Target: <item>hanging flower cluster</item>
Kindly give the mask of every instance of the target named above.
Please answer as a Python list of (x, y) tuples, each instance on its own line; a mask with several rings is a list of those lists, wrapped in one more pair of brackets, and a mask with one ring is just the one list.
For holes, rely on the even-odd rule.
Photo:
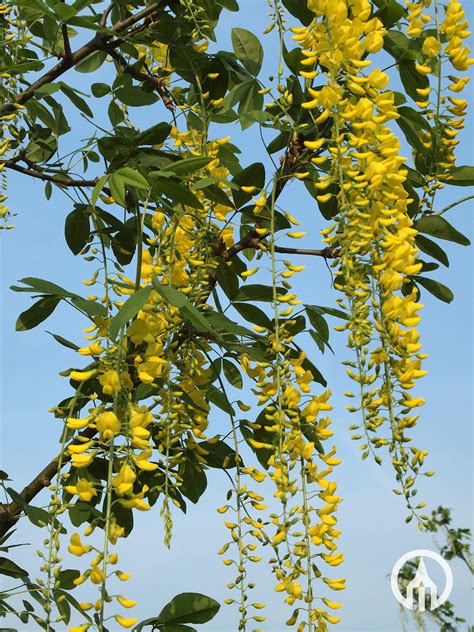
[[(444, 4), (437, 0), (411, 2), (407, 0), (408, 16), (407, 34), (413, 38), (422, 39), (420, 62), (415, 64), (416, 70), (426, 82), (426, 87), (416, 89), (418, 95), (417, 106), (424, 111), (428, 121), (433, 121), (433, 127), (422, 130), (421, 137), (426, 154), (425, 159), (428, 184), (424, 188), (424, 196), (420, 203), (420, 210), (432, 211), (436, 192), (444, 186), (451, 178), (450, 171), (456, 163), (455, 149), (459, 142), (456, 137), (463, 128), (467, 105), (467, 100), (458, 97), (469, 81), (469, 77), (447, 74), (447, 64), (459, 73), (466, 72), (474, 61), (469, 58), (470, 48), (463, 41), (469, 36), (468, 23), (461, 3), (453, 0)], [(434, 77), (434, 86), (429, 85), (430, 74)], [(446, 89), (454, 95), (446, 97)], [(446, 86), (446, 74), (450, 82)]]
[[(46, 614), (35, 619), (48, 631), (65, 620), (60, 516), (68, 510), (75, 529), (69, 536), (68, 552), (85, 562), (72, 581), (89, 589), (87, 601), (76, 602), (85, 618), (69, 632), (101, 631), (115, 625), (130, 629), (139, 621), (127, 612), (137, 604), (116, 588), (131, 575), (118, 567), (117, 543), (131, 533), (134, 512), (159, 507), (167, 547), (172, 541), (174, 506), (185, 508), (184, 496), (195, 502), (208, 466), (227, 470), (233, 485), (222, 508), (228, 535), (219, 553), (234, 575), (228, 586), (239, 612), (238, 632), (265, 621), (264, 604), (251, 598), (253, 565), (267, 557), (275, 587), (291, 610), (286, 624), (300, 632), (326, 632), (342, 606), (326, 596), (346, 588), (337, 568), (345, 559), (339, 548), (338, 512), (341, 499), (333, 474), (340, 461), (332, 444), (331, 391), (315, 392), (312, 382), (324, 380), (294, 338), (307, 328), (300, 301), (289, 281), (305, 267), (278, 258), (278, 253), (309, 254), (336, 260), (334, 286), (342, 295), (339, 301), (353, 359), (344, 363), (355, 390), (345, 394), (357, 403), (346, 407), (360, 419), (351, 427), (365, 460), (370, 454), (380, 465), (382, 450), (389, 454), (397, 480), (396, 493), (405, 497), (410, 519), (426, 522), (414, 483), (423, 470), (427, 452), (412, 445), (411, 434), (425, 400), (414, 389), (425, 374), (419, 330), (421, 303), (412, 278), (423, 270), (417, 245), (417, 214), (432, 214), (435, 192), (451, 179), (459, 131), (464, 127), (466, 100), (458, 97), (469, 79), (457, 75), (469, 69), (468, 27), (461, 4), (455, 0), (407, 0), (400, 33), (415, 50), (409, 61), (415, 72), (417, 110), (404, 108), (424, 123), (415, 143), (414, 165), (425, 186), (420, 205), (393, 125), (402, 115), (400, 95), (389, 89), (389, 75), (372, 63), (394, 32), (372, 0), (307, 0), (302, 26), (291, 29), (300, 50), (287, 52), (288, 22), (281, 0), (269, 1), (271, 24), (265, 32), (278, 31), (280, 47), (276, 91), (259, 83), (263, 54), (257, 37), (241, 28), (232, 34), (235, 55), (206, 52), (224, 3), (181, 1), (152, 14), (148, 6), (135, 22), (131, 5), (113, 8), (122, 18), (108, 29), (109, 7), (100, 19), (103, 30), (85, 48), (93, 64), (103, 61), (106, 41), (118, 75), (110, 90), (97, 83), (93, 95), (110, 94), (109, 117), (114, 131), (78, 150), (85, 165), (101, 152), (107, 172), (92, 180), (72, 180), (69, 168), (38, 152), (38, 163), (28, 157), (28, 148), (51, 118), (63, 129), (62, 105), (50, 97), (56, 86), (86, 115), (88, 105), (64, 83), (18, 100), (39, 113), (30, 132), (15, 127), (23, 106), (8, 102), (0, 131), (0, 172), (12, 150), (18, 150), (14, 165), (23, 160), (35, 177), (78, 194), (73, 217), (78, 227), (71, 239), (71, 216), (66, 221), (66, 237), (72, 251), (98, 267), (84, 284), (96, 292), (85, 299), (39, 279), (24, 279), (38, 284), (40, 312), (66, 299), (92, 320), (82, 349), (61, 338), (87, 366), (63, 371), (76, 393), (51, 411), (64, 420), (55, 481), (49, 485), (48, 530), (40, 556), (42, 577), (36, 581)], [(321, 231), (326, 248), (318, 251), (279, 246), (277, 236), (298, 240), (306, 235), (293, 215), (276, 207), (286, 182), (303, 180), (332, 224)], [(242, 170), (229, 137), (210, 138), (211, 124), (236, 120), (244, 126), (254, 123), (281, 131), (266, 149), (284, 152), (270, 180), (260, 162)], [(237, 419), (220, 371), (232, 386), (244, 385), (238, 365), (250, 380), (259, 411), (255, 419)], [(139, 133), (127, 107), (159, 99), (174, 119)], [(9, 4), (0, 5), (0, 24), (14, 56), (29, 36)], [(58, 72), (72, 60), (66, 6), (54, 9), (62, 22), (49, 52), (59, 56)], [(208, 436), (211, 403), (228, 413), (230, 422), (218, 435)], [(271, 265), (268, 285), (245, 285), (248, 277), (264, 273), (263, 258)], [(177, 44), (162, 33), (167, 19), (177, 19)], [(251, 331), (225, 316), (230, 307), (254, 325)], [(99, 208), (98, 201), (121, 207), (123, 221)], [(244, 464), (242, 445), (245, 441), (260, 465)], [(273, 314), (242, 302), (256, 298), (266, 301)], [(456, 72), (444, 86), (442, 73), (447, 64)], [(16, 77), (2, 73), (13, 95)], [(252, 407), (238, 399), (239, 410), (248, 413)], [(0, 218), (9, 216), (1, 195)], [(38, 95), (52, 108), (39, 109)], [(274, 99), (263, 108), (263, 94)], [(249, 269), (241, 255), (256, 262)], [(284, 63), (292, 72), (285, 80)]]
[[(122, 580), (128, 576), (121, 571), (108, 572), (108, 567), (118, 561), (117, 553), (109, 553), (109, 546), (127, 534), (119, 521), (122, 509), (147, 511), (161, 493), (166, 544), (170, 545), (172, 530), (172, 504), (178, 504), (174, 492), (181, 486), (180, 467), (192, 452), (199, 463), (207, 453), (197, 442), (206, 439), (209, 405), (206, 396), (212, 373), (206, 353), (210, 348), (203, 339), (198, 343), (186, 332), (187, 326), (178, 308), (172, 305), (159, 288), (177, 288), (196, 304), (205, 303), (210, 276), (216, 266), (214, 249), (229, 207), (207, 201), (202, 191), (196, 190), (196, 196), (203, 201), (202, 208), (173, 209), (171, 214), (166, 206), (148, 216), (146, 230), (153, 233), (146, 238), (148, 247), (142, 251), (137, 272), (141, 291), (147, 291), (146, 302), (128, 327), (120, 331), (116, 340), (110, 340), (109, 328), (112, 318), (95, 317), (96, 324), (86, 330), (89, 344), (79, 350), (79, 354), (94, 361), (86, 369), (65, 372), (73, 382), (85, 386), (94, 405), (83, 418), (67, 417), (67, 430), (79, 432), (67, 448), (72, 468), (63, 476), (65, 496), (96, 503), (103, 497), (107, 507), (105, 521), (93, 520), (83, 535), (91, 536), (96, 525), (104, 529), (105, 539), (102, 548), (82, 543), (78, 532), (72, 536), (69, 551), (78, 557), (94, 551), (95, 557), (75, 583), (89, 581), (100, 586), (101, 597), (95, 604), (81, 604), (85, 612), (94, 607), (101, 621), (105, 621), (105, 604), (112, 598), (105, 584), (112, 573)], [(183, 132), (174, 127), (169, 135), (185, 158), (207, 155), (209, 159), (200, 176), (225, 178), (228, 171), (219, 165), (218, 149), (230, 139), (205, 142), (201, 133)], [(121, 273), (116, 278), (107, 274), (107, 266), (103, 266), (105, 275), (103, 302), (108, 310), (123, 304), (112, 299), (112, 294), (127, 297), (136, 293), (136, 284)], [(153, 394), (153, 405), (140, 405), (134, 395), (137, 388), (145, 389), (144, 399)], [(109, 465), (104, 484), (97, 475), (97, 466), (105, 458)], [(131, 627), (137, 620), (118, 615), (114, 618), (122, 627)], [(135, 603), (118, 595), (118, 604), (131, 608)], [(99, 282), (99, 269), (85, 285), (92, 286)], [(228, 244), (233, 243), (232, 228), (227, 228), (225, 238)]]
[[(348, 373), (360, 390), (360, 406), (348, 406), (351, 412), (360, 412), (363, 420), (363, 457), (383, 446), (388, 446), (397, 477), (412, 515), (415, 510), (412, 503), (413, 485), (426, 453), (411, 446), (406, 431), (414, 426), (418, 418), (414, 410), (425, 403), (423, 399), (410, 394), (417, 380), (427, 373), (421, 367), (422, 356), (417, 328), (420, 318), (416, 292), (403, 292), (405, 280), (421, 270), (415, 241), (416, 231), (406, 209), (410, 201), (404, 185), (408, 171), (401, 166), (407, 159), (400, 155), (400, 142), (387, 124), (398, 117), (393, 91), (385, 90), (390, 78), (378, 68), (365, 72), (371, 64), (365, 53), (375, 53), (382, 48), (385, 31), (381, 22), (371, 16), (371, 4), (366, 1), (330, 3), (322, 0), (308, 3), (315, 16), (314, 22), (306, 29), (295, 29), (295, 38), (304, 47), (303, 76), (307, 78), (307, 66), (326, 68), (326, 86), (308, 89), (312, 99), (302, 105), (315, 113), (315, 124), (331, 118), (333, 122), (331, 138), (305, 143), (309, 149), (329, 152), (329, 171), (321, 174), (316, 186), (320, 203), (337, 196), (336, 223), (322, 231), (327, 243), (340, 250), (336, 287), (344, 293), (351, 315), (347, 325), (350, 346), (355, 352), (356, 360), (348, 363)], [(317, 165), (323, 163), (318, 155), (313, 161)], [(314, 76), (320, 76), (320, 71), (315, 69)]]
[[(281, 513), (273, 513), (269, 515), (275, 534), (270, 537), (268, 525), (252, 522), (254, 537), (271, 545), (275, 556), (269, 559), (277, 582), (275, 590), (286, 595), (285, 602), (295, 607), (287, 625), (298, 625), (298, 630), (325, 630), (326, 622), (337, 623), (339, 618), (329, 614), (325, 606), (338, 609), (340, 605), (322, 597), (314, 585), (315, 579), (321, 579), (333, 590), (344, 589), (345, 579), (326, 577), (320, 563), (336, 566), (343, 562), (343, 554), (337, 551), (336, 541), (341, 533), (336, 528), (337, 520), (335, 513), (341, 498), (336, 494), (337, 484), (327, 479), (340, 460), (335, 457), (335, 447), (325, 454), (321, 443), (334, 435), (329, 428), (331, 421), (329, 417), (320, 417), (320, 413), (332, 410), (329, 402), (330, 390), (318, 396), (311, 393), (312, 372), (306, 366), (305, 352), (293, 353), (290, 346), (292, 339), (291, 327), (296, 323), (291, 317), (294, 307), (301, 303), (286, 279), (305, 268), (286, 262), (284, 272), (277, 272), (273, 246), (274, 234), (270, 229), (273, 276), (274, 298), (273, 304), (275, 316), (271, 329), (257, 328), (267, 334), (276, 360), (269, 362), (253, 362), (243, 354), (241, 358), (242, 368), (255, 382), (255, 393), (263, 409), (254, 423), (247, 422), (255, 434), (247, 440), (253, 448), (262, 453), (262, 458), (269, 468), (269, 475), (276, 489), (274, 496), (281, 505)], [(277, 284), (283, 280), (287, 294), (277, 293)], [(262, 475), (258, 472), (252, 472), (253, 477)]]

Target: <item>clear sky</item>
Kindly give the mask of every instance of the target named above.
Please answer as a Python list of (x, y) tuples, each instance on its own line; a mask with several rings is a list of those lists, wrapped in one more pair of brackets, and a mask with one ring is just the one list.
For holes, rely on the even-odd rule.
[[(94, 271), (68, 250), (63, 238), (64, 218), (73, 206), (66, 196), (56, 191), (48, 203), (42, 195), (43, 185), (18, 174), (9, 174), (9, 206), (19, 214), (14, 219), (15, 229), (1, 235), (1, 445), (1, 468), (9, 472), (17, 489), (21, 489), (57, 451), (60, 424), (46, 411), (69, 393), (67, 381), (57, 373), (78, 362), (73, 352), (58, 345), (45, 330), (62, 335), (82, 345), (84, 320), (62, 304), (48, 321), (32, 332), (14, 332), (16, 316), (30, 305), (29, 295), (10, 292), (9, 286), (27, 275), (47, 279), (74, 291), (87, 293), (81, 282)], [(321, 356), (310, 340), (307, 351), (326, 377), (333, 392), (335, 440), (344, 463), (337, 468), (336, 476), (344, 501), (339, 512), (345, 564), (337, 569), (347, 577), (347, 591), (338, 595), (344, 604), (339, 632), (393, 632), (401, 629), (398, 606), (391, 594), (387, 576), (397, 557), (414, 548), (433, 548), (430, 536), (420, 534), (415, 525), (404, 525), (404, 503), (392, 493), (393, 477), (388, 463), (382, 469), (368, 461), (361, 463), (357, 444), (350, 441), (347, 426), (355, 421), (345, 410), (342, 393), (350, 387), (340, 360), (349, 359), (343, 334), (333, 333), (331, 341), (336, 354)], [(473, 506), (472, 453), (472, 249), (444, 242), (451, 262), (449, 269), (441, 268), (431, 275), (451, 287), (456, 299), (449, 306), (424, 293), (421, 329), (429, 374), (419, 383), (418, 393), (428, 400), (414, 435), (416, 444), (430, 452), (430, 467), (438, 472), (434, 478), (421, 480), (419, 496), (433, 508), (440, 504), (452, 508), (455, 526), (470, 526)], [(158, 511), (138, 515), (132, 541), (121, 542), (121, 566), (134, 574), (126, 595), (138, 599), (137, 616), (148, 617), (158, 613), (165, 601), (180, 591), (199, 591), (221, 600), (230, 596), (224, 585), (233, 578), (216, 553), (229, 535), (216, 508), (222, 504), (229, 484), (225, 476), (211, 470), (207, 492), (195, 508), (189, 502), (187, 516), (175, 513), (175, 535), (170, 552), (162, 545), (163, 533)], [(294, 285), (304, 303), (334, 306), (338, 294), (331, 289), (329, 274), (321, 259), (300, 261), (308, 266)], [(325, 224), (313, 202), (296, 183), (282, 195), (281, 206), (300, 219), (308, 234), (301, 247), (320, 247), (319, 229)], [(255, 600), (267, 603), (265, 631), (283, 632), (283, 621), (291, 614), (273, 588), (273, 578), (262, 563), (255, 566)], [(267, 23), (265, 1), (241, 0), (241, 13), (223, 13), (220, 47), (230, 49), (230, 29), (236, 25), (261, 34)], [(468, 622), (471, 595), (470, 576), (461, 564), (453, 563), (455, 581), (452, 599)], [(266, 157), (255, 127), (243, 136), (236, 125), (230, 132), (243, 149), (243, 165)], [(18, 561), (29, 566), (43, 534), (22, 522), (17, 533), (17, 541), (33, 541), (33, 546), (18, 550)], [(447, 219), (473, 239), (472, 205), (467, 203), (448, 212)], [(216, 632), (235, 631), (235, 611), (223, 605), (217, 618), (204, 628)], [(458, 155), (458, 164), (472, 164), (474, 157), (472, 149), (473, 118), (471, 113)], [(266, 53), (263, 76), (273, 73), (276, 58), (275, 41), (271, 36), (263, 40)], [(166, 118), (158, 105), (140, 112), (143, 128)], [(443, 206), (467, 194), (466, 189), (450, 189), (439, 195), (438, 204)], [(67, 81), (85, 90), (91, 76), (70, 72)], [(74, 115), (72, 139), (86, 130), (84, 122)], [(466, 10), (474, 23), (474, 2), (465, 0)], [(213, 429), (219, 432), (220, 414), (213, 415)], [(104, 121), (97, 101), (98, 121)]]

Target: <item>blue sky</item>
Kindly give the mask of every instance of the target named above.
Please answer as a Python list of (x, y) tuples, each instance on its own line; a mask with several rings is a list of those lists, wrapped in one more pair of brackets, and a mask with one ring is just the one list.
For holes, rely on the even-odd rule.
[[(93, 269), (69, 251), (63, 238), (64, 218), (73, 207), (68, 199), (56, 191), (48, 203), (42, 195), (43, 185), (16, 174), (9, 174), (9, 205), (19, 214), (14, 219), (15, 229), (1, 235), (1, 376), (2, 468), (9, 472), (18, 490), (28, 482), (57, 450), (60, 426), (47, 410), (68, 394), (67, 381), (57, 373), (77, 362), (74, 353), (56, 344), (45, 329), (82, 344), (82, 328), (88, 325), (66, 306), (60, 306), (47, 322), (31, 332), (14, 332), (16, 316), (31, 304), (27, 295), (10, 292), (7, 287), (27, 275), (48, 279), (74, 291), (87, 293), (81, 281), (91, 276)], [(333, 392), (335, 441), (343, 461), (335, 473), (344, 502), (339, 512), (345, 564), (337, 569), (347, 577), (347, 590), (341, 596), (344, 606), (339, 632), (393, 632), (400, 629), (398, 606), (391, 594), (387, 576), (397, 557), (414, 548), (432, 548), (430, 537), (419, 533), (415, 525), (404, 525), (404, 503), (392, 493), (393, 479), (388, 463), (382, 469), (368, 461), (361, 463), (357, 444), (350, 441), (347, 426), (355, 421), (345, 410), (343, 392), (350, 387), (340, 360), (349, 359), (343, 334), (331, 333), (335, 356), (321, 355), (310, 341), (307, 350), (326, 377)], [(438, 472), (435, 477), (421, 481), (419, 496), (433, 508), (440, 504), (452, 508), (455, 526), (469, 526), (472, 520), (473, 496), (472, 461), (472, 250), (445, 242), (451, 265), (431, 275), (451, 287), (456, 299), (449, 306), (424, 293), (421, 331), (429, 374), (420, 382), (417, 392), (428, 400), (414, 435), (416, 444), (430, 452), (430, 467)], [(187, 516), (175, 513), (175, 532), (171, 551), (165, 550), (161, 523), (157, 511), (139, 515), (132, 540), (120, 546), (121, 566), (135, 575), (126, 595), (138, 599), (137, 616), (153, 616), (172, 595), (186, 590), (203, 592), (220, 600), (230, 596), (224, 585), (233, 578), (216, 553), (229, 536), (216, 509), (222, 504), (229, 484), (225, 477), (210, 471), (208, 490), (197, 507), (189, 506)], [(280, 205), (301, 220), (308, 237), (298, 243), (303, 247), (318, 247), (324, 221), (301, 185), (293, 184), (282, 197)], [(331, 289), (329, 275), (322, 259), (302, 260), (308, 269), (297, 277), (295, 287), (304, 303), (334, 306), (338, 294)], [(282, 632), (289, 611), (275, 592), (267, 566), (255, 565), (255, 600), (267, 603), (267, 632)], [(220, 28), (220, 47), (230, 49), (230, 29), (237, 25), (261, 34), (267, 23), (265, 1), (242, 0), (240, 14), (225, 13)], [(469, 573), (459, 564), (453, 563), (455, 581), (452, 599), (468, 621), (471, 593)], [(264, 158), (264, 151), (254, 127), (244, 137), (236, 127), (229, 131), (243, 149), (243, 165)], [(33, 541), (33, 546), (18, 550), (18, 560), (29, 565), (42, 535), (22, 522), (17, 533), (17, 541)], [(447, 219), (472, 238), (472, 205), (467, 203), (448, 212)], [(235, 611), (224, 605), (215, 620), (204, 628), (212, 632), (227, 632), (235, 629)], [(458, 164), (472, 164), (473, 117), (471, 113), (458, 156)], [(273, 72), (276, 61), (275, 40), (270, 36), (263, 40), (266, 53), (263, 77)], [(143, 128), (165, 118), (158, 105), (140, 113)], [(444, 190), (438, 200), (439, 208), (467, 194), (466, 188)], [(68, 74), (70, 84), (85, 90), (91, 75)], [(85, 124), (78, 116), (71, 137), (84, 136)], [(468, 0), (465, 5), (474, 23), (474, 5)], [(221, 421), (218, 413), (212, 419), (216, 432)], [(98, 121), (104, 120), (97, 101)]]

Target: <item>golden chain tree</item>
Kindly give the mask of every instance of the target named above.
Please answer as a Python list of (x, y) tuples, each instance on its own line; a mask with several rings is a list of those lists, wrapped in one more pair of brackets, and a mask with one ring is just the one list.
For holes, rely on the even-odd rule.
[[(11, 529), (22, 516), (42, 529), (41, 576), (34, 580), (11, 559), (2, 558), (0, 572), (23, 585), (1, 593), (0, 613), (18, 616), (23, 625), (77, 632), (117, 628), (187, 630), (214, 617), (220, 604), (200, 593), (178, 594), (156, 617), (140, 622), (128, 612), (136, 603), (121, 593), (129, 574), (119, 564), (123, 538), (133, 540), (133, 512), (157, 512), (162, 518), (164, 543), (171, 545), (174, 513), (202, 497), (209, 468), (225, 470), (233, 487), (219, 509), (230, 535), (219, 552), (231, 572), (229, 629), (260, 630), (266, 617), (251, 576), (254, 562), (268, 563), (277, 590), (290, 607), (286, 624), (301, 632), (322, 632), (337, 622), (340, 605), (324, 595), (345, 589), (337, 523), (337, 453), (331, 439), (331, 393), (322, 374), (302, 348), (308, 330), (321, 351), (329, 344), (327, 316), (339, 318), (351, 352), (342, 360), (355, 386), (348, 409), (354, 414), (353, 439), (361, 442), (362, 457), (392, 462), (397, 494), (404, 497), (409, 515), (423, 529), (428, 519), (416, 497), (416, 477), (433, 475), (424, 465), (427, 452), (412, 445), (409, 434), (417, 422), (424, 355), (418, 331), (421, 289), (449, 303), (453, 295), (447, 287), (425, 275), (448, 260), (438, 238), (469, 244), (439, 211), (435, 194), (445, 186), (472, 186), (474, 167), (456, 165), (455, 149), (468, 105), (462, 95), (469, 67), (468, 28), (461, 2), (450, 0), (268, 0), (268, 25), (262, 42), (248, 29), (232, 28), (233, 52), (219, 50), (216, 31), (222, 12), (239, 10), (237, 0), (157, 0), (151, 3), (53, 2), (46, 0), (19, 0), (0, 4), (2, 128), (0, 169), (5, 189), (10, 170), (44, 182), (46, 200), (56, 188), (74, 204), (65, 221), (65, 239), (72, 253), (83, 258), (90, 295), (82, 296), (40, 278), (27, 277), (11, 289), (40, 297), (16, 321), (19, 332), (40, 325), (62, 300), (83, 314), (86, 334), (82, 348), (57, 335), (56, 341), (75, 350), (74, 366), (60, 372), (71, 388), (70, 396), (50, 409), (60, 423), (60, 451), (22, 492), (14, 491), (5, 472), (1, 482), (11, 501), (0, 506), (0, 533), (3, 550), (9, 553)], [(322, 258), (333, 270), (338, 307), (302, 305), (291, 284), (302, 256)], [(319, 250), (285, 246), (305, 234), (301, 218), (282, 208), (279, 199), (287, 184), (307, 190), (326, 222)], [(239, 122), (244, 136), (258, 127), (277, 131), (266, 152), (279, 155), (279, 162), (250, 163), (228, 135)], [(63, 140), (78, 109), (92, 134), (65, 154)], [(265, 45), (271, 39), (278, 52), (268, 82), (261, 77)], [(151, 107), (161, 122), (142, 130), (136, 112)], [(72, 70), (91, 74), (91, 95), (74, 86)], [(216, 407), (227, 415), (217, 435), (208, 428), (209, 413)], [(232, 402), (228, 386), (241, 388), (245, 379), (253, 396)], [(13, 228), (5, 193), (0, 200), (3, 229)], [(63, 569), (63, 550), (79, 558), (76, 569)], [(106, 127), (94, 124), (94, 108), (107, 113)], [(266, 479), (274, 488), (272, 499), (260, 484)], [(43, 508), (30, 503), (46, 488), (43, 497)], [(27, 591), (33, 604), (16, 598)]]

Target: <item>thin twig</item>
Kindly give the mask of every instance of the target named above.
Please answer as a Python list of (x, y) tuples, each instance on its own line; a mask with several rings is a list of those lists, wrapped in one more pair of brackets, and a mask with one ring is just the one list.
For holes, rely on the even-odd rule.
[(175, 107), (171, 97), (167, 89), (163, 78), (151, 76), (144, 73), (130, 65), (122, 55), (116, 51), (106, 46), (104, 49), (117, 63), (123, 72), (131, 76), (139, 81), (148, 85), (159, 94), (166, 108), (171, 111), (174, 111)]
[(118, 35), (148, 16), (167, 5), (171, 0), (158, 0), (139, 12), (123, 20), (119, 21), (110, 28), (109, 33), (98, 33), (88, 42), (68, 57), (65, 57), (57, 64), (32, 84), (26, 90), (15, 97), (13, 102), (4, 104), (1, 109), (2, 115), (16, 111), (16, 105), (20, 104), (24, 104), (34, 97), (36, 91), (43, 86), (54, 81), (76, 65), (81, 61), (89, 56), (93, 53), (104, 49), (104, 46), (115, 48), (121, 43), (120, 39), (110, 42), (113, 35)]
[[(25, 503), (31, 502), (39, 492), (50, 485), (52, 480), (58, 471), (58, 464), (60, 455), (58, 455), (24, 488), (20, 494)], [(20, 516), (22, 509), (17, 503), (12, 502), (7, 504), (0, 504), (0, 537), (6, 534), (9, 529), (14, 525)], [(87, 428), (76, 437), (69, 445), (74, 445), (82, 443), (83, 439), (92, 439), (97, 433), (97, 429), (93, 428)], [(64, 463), (70, 460), (71, 456), (66, 448), (62, 456), (62, 462)]]
[(340, 255), (340, 250), (328, 247), (321, 249), (315, 249), (317, 250), (306, 249), (292, 248), (276, 246), (274, 248), (275, 252), (287, 254), (318, 256), (322, 257), (326, 259), (337, 259)]
[(7, 168), (40, 180), (53, 183), (61, 186), (74, 187), (94, 187), (98, 179), (85, 180), (87, 179), (80, 179), (76, 180), (58, 175), (51, 175), (47, 174), (42, 171), (24, 167), (16, 163), (14, 159), (1, 162)]
[(70, 43), (67, 26), (64, 22), (62, 25), (61, 23), (61, 29), (63, 38), (64, 52), (63, 58), (68, 59), (72, 56), (72, 52), (71, 48)]
[(105, 28), (108, 17), (113, 9), (114, 5), (114, 3), (110, 3), (105, 9), (103, 12), (99, 22), (100, 27), (101, 26)]

